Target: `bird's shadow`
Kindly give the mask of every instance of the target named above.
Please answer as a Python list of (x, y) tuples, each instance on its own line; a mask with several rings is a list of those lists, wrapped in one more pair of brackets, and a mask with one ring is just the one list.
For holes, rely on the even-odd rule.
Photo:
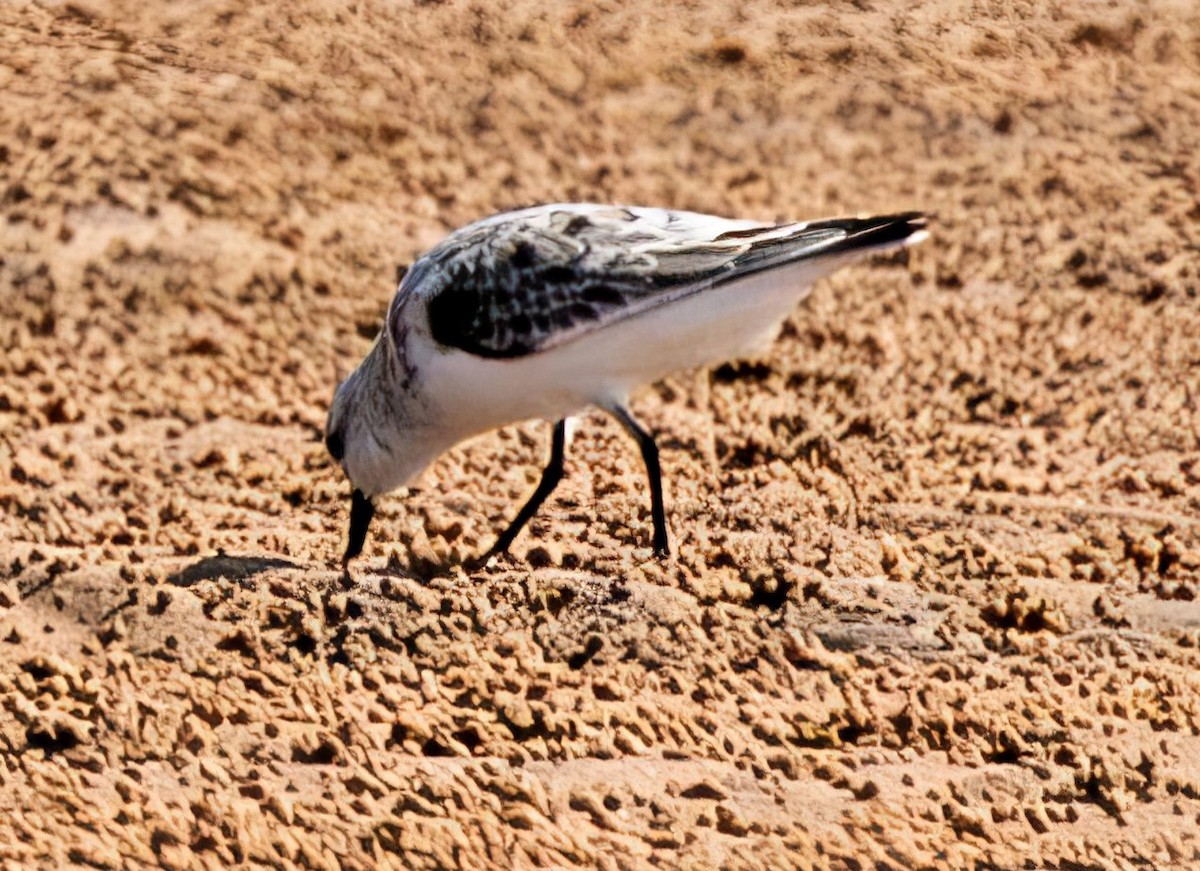
[[(387, 574), (427, 583), (434, 580), (450, 578), (462, 573), (469, 577), (474, 577), (487, 570), (497, 555), (489, 552), (482, 555), (465, 558), (448, 555), (438, 559), (411, 557), (407, 560), (401, 560), (394, 551), (389, 557), (383, 571)], [(349, 567), (344, 567), (344, 573), (348, 578), (350, 574)], [(512, 558), (502, 554), (501, 561)]]
[(272, 557), (240, 556), (218, 553), (217, 555), (203, 558), (183, 568), (167, 577), (167, 582), (178, 587), (190, 587), (202, 581), (223, 578), (234, 581), (242, 581), (262, 572), (274, 569), (302, 569), (302, 565), (288, 560)]

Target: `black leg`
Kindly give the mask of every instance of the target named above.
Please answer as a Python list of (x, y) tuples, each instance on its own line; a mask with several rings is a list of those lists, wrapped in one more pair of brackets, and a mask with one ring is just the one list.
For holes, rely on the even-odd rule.
[(374, 503), (364, 495), (361, 490), (355, 488), (352, 493), (348, 544), (343, 559), (343, 567), (347, 566), (349, 561), (361, 553), (370, 524), (375, 512)]
[(640, 424), (624, 406), (614, 405), (608, 409), (638, 442), (646, 469), (651, 493), (653, 529), (653, 548), (656, 556), (664, 557), (669, 554), (668, 538), (663, 500), (663, 495), (658, 450), (653, 437)]
[(563, 477), (566, 434), (566, 420), (560, 420), (555, 425), (553, 433), (550, 458), (538, 486), (516, 517), (488, 552), (487, 557), (506, 552), (524, 526), (556, 487)]

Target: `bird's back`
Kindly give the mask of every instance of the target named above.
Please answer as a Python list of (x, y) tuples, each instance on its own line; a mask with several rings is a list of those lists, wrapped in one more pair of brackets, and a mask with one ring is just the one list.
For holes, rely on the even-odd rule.
[(420, 260), (401, 289), (424, 297), (431, 336), (442, 345), (483, 357), (518, 357), (540, 352), (710, 289), (737, 283), (756, 274), (804, 263), (830, 270), (857, 253), (903, 243), (923, 230), (924, 218), (915, 213), (868, 219), (845, 219), (772, 225), (669, 210), (579, 204), (547, 206), (502, 214), (462, 228)]

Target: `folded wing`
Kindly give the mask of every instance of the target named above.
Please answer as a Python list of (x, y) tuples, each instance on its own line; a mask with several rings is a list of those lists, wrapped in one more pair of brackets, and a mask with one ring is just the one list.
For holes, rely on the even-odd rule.
[(410, 287), (425, 298), (432, 337), (443, 345), (483, 357), (502, 358), (532, 354), (713, 287), (817, 257), (836, 258), (865, 250), (892, 247), (922, 231), (926, 221), (918, 212), (872, 218), (766, 225), (667, 210), (566, 205), (541, 207), (497, 216), (454, 233), (413, 267), (399, 293)]

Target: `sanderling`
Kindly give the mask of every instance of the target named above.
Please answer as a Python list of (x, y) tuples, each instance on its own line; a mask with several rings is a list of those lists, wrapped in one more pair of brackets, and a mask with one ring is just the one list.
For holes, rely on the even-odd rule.
[(626, 407), (631, 389), (674, 373), (758, 353), (774, 338), (781, 324), (816, 279), (865, 254), (919, 241), (925, 237), (926, 218), (916, 213), (774, 225), (663, 209), (586, 204), (555, 204), (498, 214), (457, 230), (413, 264), (401, 280), (376, 343), (358, 368), (337, 389), (327, 421), (326, 445), (354, 486), (345, 563), (361, 552), (377, 496), (409, 483), (441, 453), (467, 438), (518, 421), (540, 417), (554, 422), (550, 458), (537, 488), (486, 556), (504, 552), (562, 478), (567, 416), (593, 405), (609, 411), (638, 442), (649, 480), (655, 554), (667, 555), (668, 543), (658, 454), (654, 439)]

